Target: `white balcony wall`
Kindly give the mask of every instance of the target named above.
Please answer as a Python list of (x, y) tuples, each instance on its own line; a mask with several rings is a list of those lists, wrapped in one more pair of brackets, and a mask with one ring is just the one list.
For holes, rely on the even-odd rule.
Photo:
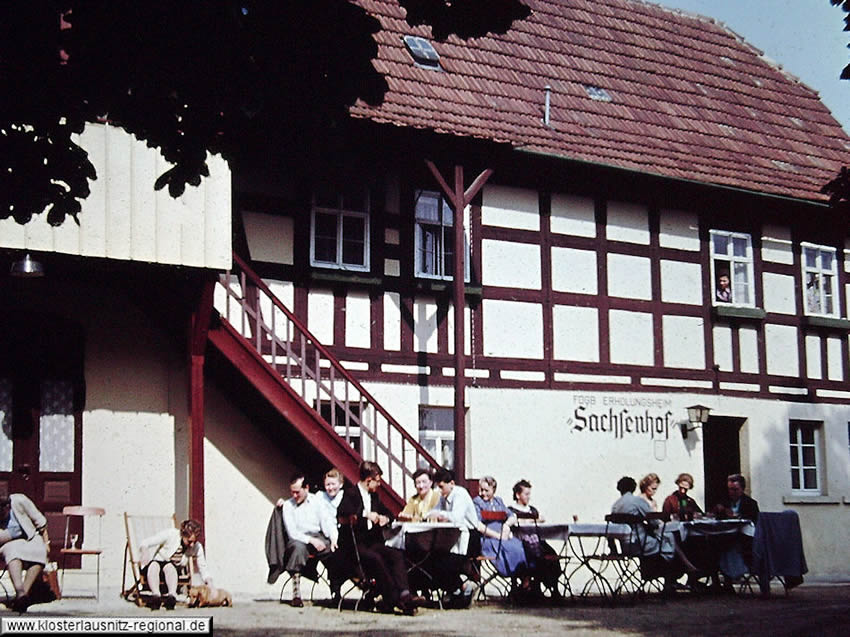
[(173, 199), (166, 190), (154, 191), (155, 179), (171, 167), (160, 154), (121, 129), (106, 125), (88, 125), (79, 140), (97, 170), (97, 179), (91, 183), (91, 194), (82, 204), (79, 227), (71, 218), (58, 227), (50, 227), (44, 214), (40, 214), (23, 227), (11, 219), (0, 220), (0, 247), (41, 252), (56, 252), (83, 256), (222, 269), (229, 268), (231, 263), (231, 188), (230, 171), (225, 161), (216, 155), (208, 158), (210, 173), (197, 187), (189, 186), (181, 197)]

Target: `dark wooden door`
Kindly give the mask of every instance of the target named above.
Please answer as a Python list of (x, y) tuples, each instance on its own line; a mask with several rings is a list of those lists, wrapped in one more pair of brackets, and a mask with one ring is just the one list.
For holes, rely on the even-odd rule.
[(82, 449), (82, 398), (83, 394), (81, 340), (77, 331), (52, 319), (48, 321), (35, 317), (0, 322), (0, 465), (0, 494), (21, 493), (29, 497), (47, 518), (51, 545), (50, 560), (58, 560), (65, 527), (62, 511), (64, 506), (81, 503)]
[(740, 472), (741, 468), (740, 439), (740, 429), (745, 419), (740, 418), (713, 417), (702, 427), (705, 480), (705, 503), (707, 511), (727, 496), (726, 479), (728, 475)]

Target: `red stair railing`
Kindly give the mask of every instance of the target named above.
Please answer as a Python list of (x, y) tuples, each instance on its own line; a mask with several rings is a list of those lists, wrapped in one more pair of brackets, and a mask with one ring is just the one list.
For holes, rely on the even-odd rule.
[(412, 473), (420, 466), (435, 468), (440, 466), (428, 453), (344, 367), (326, 347), (318, 341), (238, 255), (233, 254), (234, 269), (221, 275), (215, 293), (215, 307), (223, 320), (227, 321), (298, 394), (306, 407), (316, 412), (365, 459), (377, 462), (384, 471), (384, 481), (406, 501), (412, 486)]

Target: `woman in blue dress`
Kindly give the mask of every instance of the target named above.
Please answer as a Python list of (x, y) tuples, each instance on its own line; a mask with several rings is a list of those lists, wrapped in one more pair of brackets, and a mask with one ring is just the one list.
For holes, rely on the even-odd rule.
[[(511, 537), (510, 528), (516, 522), (516, 518), (500, 498), (494, 495), (497, 484), (495, 478), (486, 475), (479, 481), (479, 495), (472, 499), (479, 517), (485, 527), (485, 532), (482, 537), (481, 555), (494, 558), (494, 566), (499, 574), (506, 577), (510, 577), (524, 570), (527, 566), (524, 548), (522, 543), (519, 539)], [(506, 520), (499, 520), (487, 519), (487, 514), (481, 512), (494, 512), (506, 514)]]

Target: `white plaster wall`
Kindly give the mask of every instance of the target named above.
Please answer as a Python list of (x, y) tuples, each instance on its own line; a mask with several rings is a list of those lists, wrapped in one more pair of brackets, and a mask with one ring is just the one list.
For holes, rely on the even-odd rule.
[(698, 217), (695, 213), (672, 210), (660, 210), (659, 244), (661, 247), (692, 251), (699, 251), (700, 247)]
[[(741, 372), (748, 373), (759, 373), (758, 337), (758, 333), (755, 328), (747, 327), (741, 327), (739, 330), (739, 353)], [(794, 349), (796, 353), (796, 346)]]
[(796, 314), (795, 287), (795, 281), (793, 276), (779, 274), (766, 272), (763, 276), (764, 311), (792, 315)]
[(702, 270), (699, 264), (665, 260), (661, 260), (660, 264), (661, 286), (662, 301), (669, 303), (679, 303), (693, 305), (702, 305), (703, 301), (702, 286)]
[[(471, 354), (471, 326), (473, 318), (473, 314), (469, 306), (464, 306), (464, 352), (467, 356)], [(448, 340), (448, 350), (449, 354), (453, 354), (455, 350), (454, 345), (455, 336), (454, 331), (454, 307), (453, 305), (448, 308), (447, 318)]]
[(705, 369), (705, 343), (702, 317), (676, 316), (664, 316), (662, 320), (663, 338), (663, 354), (665, 367), (696, 369)]
[(435, 300), (431, 298), (421, 297), (417, 297), (414, 302), (413, 310), (414, 314), (414, 350), (418, 352), (427, 352), (436, 353), (438, 350), (438, 334), (437, 305)]
[(590, 198), (553, 193), (551, 199), (550, 229), (552, 233), (592, 238), (596, 236), (596, 228), (594, 206), (594, 200)]
[[(287, 495), (288, 479), (295, 467), (285, 453), (285, 447), (265, 433), (268, 423), (252, 423), (232, 402), (227, 389), (208, 381), (205, 396), (206, 403), (204, 456), (205, 468), (206, 554), (215, 583), (235, 592), (255, 598), (263, 596), (269, 589), (265, 583), (268, 570), (264, 547), (265, 533), (274, 504), (278, 497)], [(298, 467), (306, 471), (321, 472), (322, 468)], [(238, 523), (232, 517), (238, 509)], [(273, 594), (279, 593), (280, 581)]]
[(819, 336), (807, 335), (805, 338), (806, 365), (806, 376), (811, 379), (822, 379), (821, 345), (821, 339)]
[(771, 225), (765, 225), (762, 230), (762, 259), (765, 261), (786, 264), (790, 265), (793, 264), (793, 243), (791, 237), (790, 229), (787, 227)]
[(43, 213), (23, 227), (11, 219), (0, 220), (0, 247), (72, 254), (76, 255), (225, 269), (230, 267), (232, 254), (231, 239), (231, 193), (230, 172), (226, 162), (218, 156), (208, 156), (210, 176), (203, 179), (199, 186), (188, 186), (182, 196), (174, 200), (166, 190), (154, 191), (155, 179), (172, 167), (158, 153), (119, 128), (100, 124), (88, 124), (79, 141), (95, 167), (99, 178), (90, 183), (91, 193), (82, 203), (79, 227), (71, 218), (57, 228), (49, 226)]
[(371, 344), (371, 307), (369, 295), (365, 293), (349, 291), (346, 297), (345, 316), (345, 343), (347, 347), (369, 348)]
[(767, 373), (794, 377), (800, 374), (798, 359), (797, 332), (796, 327), (772, 324), (766, 324), (764, 330), (765, 334)]
[[(542, 309), (540, 304), (486, 299), (482, 303), (483, 327), (483, 346), (485, 356), (524, 358), (543, 358)], [(521, 325), (523, 329), (516, 330)]]
[(541, 270), (540, 247), (537, 245), (485, 239), (482, 243), (482, 284), (489, 286), (498, 286), (537, 290), (541, 288)]
[(594, 251), (569, 248), (553, 247), (551, 251), (551, 265), (552, 289), (556, 291), (589, 294), (598, 294), (597, 271), (597, 256)]
[[(85, 356), (86, 408), (83, 413), (82, 504), (103, 507), (106, 511), (103, 523), (103, 552), (101, 564), (101, 584), (108, 590), (119, 586), (123, 564), (123, 550), (126, 537), (123, 518), (124, 511), (140, 514), (186, 514), (186, 493), (185, 448), (175, 437), (179, 420), (185, 421), (186, 390), (171, 395), (169, 390), (186, 379), (185, 369), (179, 357), (169, 352), (169, 344), (132, 311), (125, 316), (130, 330), (110, 318), (89, 333)], [(81, 577), (68, 581), (67, 588), (84, 592), (91, 581)], [(179, 475), (174, 472), (179, 463), (184, 469)]]
[(243, 211), (242, 216), (244, 228), (250, 254), (252, 260), (290, 265), (294, 263), (293, 252), (294, 222), (292, 218), (248, 211)]
[(610, 351), (611, 363), (643, 365), (653, 365), (654, 359), (653, 316), (647, 313), (619, 310), (609, 310)]
[(594, 307), (583, 307), (555, 305), (553, 309), (553, 355), (555, 359), (591, 362), (599, 362), (599, 326), (598, 309)]
[(652, 287), (651, 283), (650, 258), (614, 253), (608, 253), (607, 257), (608, 273), (608, 296), (648, 300), (652, 298)]
[(515, 229), (540, 230), (540, 222), (538, 194), (535, 190), (514, 188), (494, 185), (487, 185), (483, 188), (482, 197), (482, 221), (483, 225), (497, 226)]
[(841, 339), (832, 337), (827, 337), (828, 380), (839, 381), (844, 379), (843, 368), (843, 360), (841, 344)]
[(645, 206), (629, 203), (614, 201), (609, 201), (607, 209), (607, 221), (606, 236), (608, 240), (648, 245), (650, 240), (648, 216), (648, 212)]
[(308, 330), (324, 345), (330, 345), (334, 344), (333, 340), (334, 330), (334, 297), (332, 292), (328, 290), (319, 290), (315, 289), (308, 292)]
[(294, 285), (288, 281), (281, 281), (266, 279), (264, 279), (270, 290), (283, 304), (288, 310), (293, 311), (294, 309)]
[(733, 371), (732, 334), (730, 327), (716, 325), (712, 328), (714, 351), (714, 363), (719, 366), (720, 371)]
[(384, 324), (383, 328), (384, 340), (384, 349), (389, 350), (396, 351), (400, 350), (401, 344), (401, 325), (400, 294), (392, 292), (386, 292), (383, 297), (383, 304)]
[[(805, 548), (811, 577), (847, 577), (850, 560), (850, 538), (845, 520), (850, 499), (850, 466), (847, 462), (846, 422), (850, 421), (850, 405), (824, 405), (678, 392), (628, 393), (466, 387), (467, 408), (468, 477), (494, 474), (499, 484), (497, 493), (509, 501), (511, 484), (523, 477), (533, 483), (533, 502), (549, 521), (569, 521), (574, 514), (583, 522), (600, 522), (618, 495), (614, 486), (621, 475), (630, 475), (638, 479), (652, 470), (662, 478), (659, 500), (674, 490), (673, 479), (684, 470), (697, 478), (692, 495), (704, 506), (703, 433), (698, 429), (683, 441), (677, 424), (686, 419), (686, 407), (697, 402), (711, 407), (713, 416), (747, 419), (741, 431), (742, 466), (748, 477), (749, 490), (765, 512), (793, 508), (800, 513)], [(823, 498), (791, 499), (788, 457), (788, 423), (790, 419), (823, 421), (825, 434), (824, 455), (825, 481)], [(371, 383), (367, 389), (416, 436), (419, 405), (452, 406), (453, 388)], [(586, 420), (589, 413), (620, 415), (625, 408), (632, 417), (648, 410), (654, 415), (670, 414), (671, 428), (658, 441), (645, 434), (625, 434), (618, 438), (614, 432), (576, 429), (578, 407)]]

